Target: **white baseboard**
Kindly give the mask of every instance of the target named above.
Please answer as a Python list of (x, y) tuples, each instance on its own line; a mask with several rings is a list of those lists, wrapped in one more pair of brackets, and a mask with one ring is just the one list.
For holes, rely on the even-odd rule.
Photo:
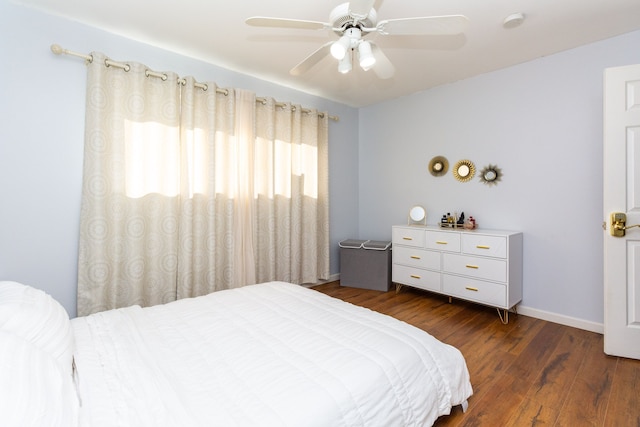
[(336, 281), (340, 279), (340, 273), (336, 274), (330, 275), (328, 279), (319, 281), (316, 283), (306, 283), (302, 284), (302, 286), (309, 287), (317, 286), (322, 284)]
[(517, 305), (517, 313), (520, 314), (531, 317), (564, 325), (597, 333), (602, 334), (604, 333), (604, 324), (593, 322), (567, 316), (533, 308), (520, 305)]
[(328, 280), (324, 281), (323, 283), (325, 283), (337, 281), (340, 279), (340, 274), (338, 273), (336, 274), (330, 275)]
[[(517, 305), (517, 310), (518, 314), (527, 316), (580, 329), (597, 333), (602, 334), (604, 333), (604, 324), (593, 322), (542, 310), (521, 305)], [(330, 276), (328, 280), (319, 282), (314, 284), (305, 284), (309, 287), (339, 280), (341, 274), (337, 273)]]

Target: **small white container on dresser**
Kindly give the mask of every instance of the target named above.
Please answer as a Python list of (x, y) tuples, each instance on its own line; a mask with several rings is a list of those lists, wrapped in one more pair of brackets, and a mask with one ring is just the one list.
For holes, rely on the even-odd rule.
[[(522, 233), (498, 230), (481, 230), (446, 229), (424, 226), (392, 226), (392, 282), (397, 285), (406, 285), (490, 306), (496, 307), (503, 323), (508, 323), (508, 310), (513, 309), (522, 299)], [(504, 310), (504, 317), (500, 311)]]

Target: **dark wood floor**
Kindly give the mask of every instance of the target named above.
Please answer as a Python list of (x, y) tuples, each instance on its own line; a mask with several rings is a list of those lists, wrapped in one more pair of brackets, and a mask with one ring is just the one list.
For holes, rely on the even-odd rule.
[(397, 318), (424, 330), (444, 342), (456, 346), (465, 356), (474, 390), (467, 412), (463, 413), (459, 407), (454, 408), (451, 415), (439, 418), (435, 426), (633, 426), (640, 427), (640, 361), (607, 356), (603, 351), (603, 335), (520, 315), (511, 315), (507, 325), (501, 323), (495, 309), (457, 300), (450, 303), (447, 297), (404, 287), (399, 294), (343, 287), (336, 281), (313, 288), (332, 296)]

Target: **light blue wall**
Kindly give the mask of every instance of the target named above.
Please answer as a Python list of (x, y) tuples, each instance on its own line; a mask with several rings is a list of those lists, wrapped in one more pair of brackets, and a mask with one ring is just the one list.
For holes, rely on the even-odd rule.
[[(360, 235), (378, 239), (391, 239), (391, 225), (405, 223), (408, 210), (413, 204), (423, 204), (428, 211), (428, 223), (435, 224), (443, 213), (456, 211), (475, 216), (481, 227), (519, 230), (524, 233), (524, 291), (523, 306), (601, 324), (603, 320), (603, 230), (602, 198), (603, 70), (607, 67), (640, 63), (640, 31), (629, 34), (373, 106), (360, 109)], [(495, 163), (503, 170), (504, 176), (498, 186), (488, 187), (475, 179), (461, 184), (450, 174), (435, 179), (427, 171), (428, 160), (437, 155), (446, 156), (451, 165), (462, 159), (470, 159), (479, 168)]]
[[(77, 239), (81, 181), (85, 72), (80, 59), (54, 56), (48, 48), (53, 42), (78, 52), (102, 51), (117, 60), (136, 60), (158, 70), (171, 70), (225, 86), (242, 87), (263, 95), (329, 111), (342, 119), (331, 125), (330, 146), (332, 273), (339, 273), (337, 243), (345, 238), (390, 239), (391, 225), (405, 222), (409, 206), (419, 203), (426, 206), (431, 224), (445, 211), (461, 211), (475, 216), (481, 226), (524, 231), (524, 307), (598, 323), (603, 321), (602, 273), (602, 74), (605, 67), (640, 63), (640, 31), (359, 110), (216, 67), (215, 66), (0, 0), (0, 53), (5, 62), (0, 73), (3, 82), (0, 101), (0, 280), (18, 280), (43, 289), (62, 302), (73, 317), (75, 310)], [(479, 169), (492, 162), (504, 170), (504, 179), (493, 188), (477, 181), (458, 183), (450, 174), (436, 179), (427, 173), (427, 164), (434, 155), (445, 155), (452, 164), (461, 159), (471, 159)]]
[(85, 78), (86, 71), (81, 59), (68, 56), (55, 56), (49, 46), (55, 42), (68, 49), (82, 53), (101, 51), (116, 60), (131, 60), (144, 63), (154, 70), (172, 70), (183, 76), (192, 75), (199, 81), (214, 81), (219, 85), (253, 90), (259, 96), (270, 96), (281, 101), (290, 101), (329, 112), (340, 117), (340, 122), (330, 122), (330, 168), (331, 274), (339, 273), (338, 241), (357, 235), (358, 197), (357, 167), (358, 157), (358, 111), (350, 107), (226, 70), (209, 64), (13, 4), (8, 0), (0, 0), (0, 56), (4, 63), (1, 69), (0, 113), (0, 280), (15, 280), (45, 290), (61, 302), (73, 317), (76, 312), (77, 268), (77, 247), (82, 167)]

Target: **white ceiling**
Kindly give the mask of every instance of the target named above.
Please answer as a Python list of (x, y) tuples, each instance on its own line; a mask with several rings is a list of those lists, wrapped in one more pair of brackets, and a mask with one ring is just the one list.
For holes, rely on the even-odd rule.
[[(378, 79), (372, 70), (365, 72), (355, 65), (351, 73), (344, 75), (338, 73), (336, 59), (327, 57), (303, 76), (291, 76), (288, 71), (323, 44), (338, 37), (329, 30), (303, 30), (250, 27), (243, 22), (250, 16), (265, 16), (328, 22), (330, 12), (342, 0), (234, 0), (14, 0), (19, 3), (59, 15), (136, 40), (212, 63), (230, 69), (352, 106), (359, 107), (398, 97), (491, 71), (640, 29), (640, 0), (376, 0), (378, 20), (439, 15), (464, 14), (471, 20), (464, 35), (450, 36), (397, 36), (373, 34), (367, 36), (380, 47), (396, 68), (395, 77), (385, 80)], [(515, 12), (522, 12), (526, 19), (518, 28), (505, 29), (502, 25), (504, 18)], [(117, 58), (117, 52), (104, 52)], [(73, 51), (73, 46), (62, 46)]]

